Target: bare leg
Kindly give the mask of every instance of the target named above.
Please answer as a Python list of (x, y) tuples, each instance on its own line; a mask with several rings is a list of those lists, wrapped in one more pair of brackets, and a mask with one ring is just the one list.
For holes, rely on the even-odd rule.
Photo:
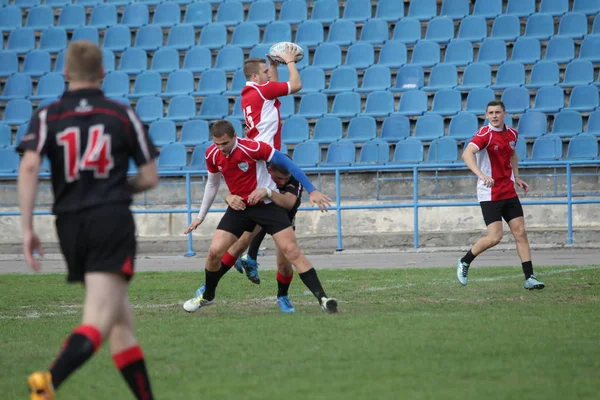
[(482, 253), (488, 249), (493, 247), (500, 243), (503, 234), (502, 229), (502, 221), (497, 221), (492, 223), (487, 226), (487, 235), (480, 238), (472, 247), (471, 252), (476, 256)]
[(531, 253), (530, 246), (525, 228), (524, 221), (524, 217), (518, 217), (509, 221), (508, 223), (516, 243), (516, 248), (521, 261), (522, 262), (531, 261)]
[(239, 239), (236, 236), (229, 232), (222, 230), (216, 230), (213, 236), (213, 238), (209, 249), (205, 266), (206, 270), (211, 271), (218, 271), (220, 267), (221, 260), (226, 251)]

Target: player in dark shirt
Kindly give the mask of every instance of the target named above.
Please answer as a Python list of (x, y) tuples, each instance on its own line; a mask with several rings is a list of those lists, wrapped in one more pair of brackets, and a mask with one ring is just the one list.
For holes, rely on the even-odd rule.
[[(64, 74), (70, 86), (59, 100), (40, 110), (31, 118), (28, 131), (16, 149), (23, 154), (20, 166), (18, 185), (25, 261), (36, 271), (41, 267), (33, 252), (42, 253), (40, 241), (33, 229), (33, 212), (38, 184), (38, 177), (42, 156), (47, 155), (50, 161), (57, 233), (68, 268), (68, 282), (84, 282), (86, 292), (83, 313), (83, 321), (66, 340), (60, 353), (48, 371), (36, 372), (28, 377), (32, 400), (53, 400), (55, 392), (66, 379), (92, 356), (105, 339), (109, 338), (113, 360), (137, 399), (151, 400), (153, 397), (143, 353), (134, 336), (133, 317), (127, 293), (128, 284), (133, 275), (136, 250), (135, 224), (129, 207), (132, 201), (132, 194), (147, 190), (157, 185), (159, 180), (155, 161), (157, 152), (145, 129), (132, 109), (105, 98), (100, 88), (104, 73), (101, 50), (94, 43), (87, 41), (74, 41), (69, 46), (66, 54)], [(128, 181), (127, 174), (131, 157), (139, 168), (139, 173)]]

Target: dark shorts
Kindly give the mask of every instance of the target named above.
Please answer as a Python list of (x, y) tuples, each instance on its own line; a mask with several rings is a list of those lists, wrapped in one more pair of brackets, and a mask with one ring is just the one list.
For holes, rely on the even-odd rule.
[(245, 231), (252, 232), (257, 225), (261, 226), (268, 234), (273, 235), (291, 226), (291, 222), (286, 210), (272, 203), (267, 204), (261, 204), (247, 207), (244, 211), (236, 211), (228, 207), (217, 228), (231, 233), (239, 238)]
[(480, 202), (484, 220), (486, 225), (487, 226), (494, 222), (505, 220), (507, 223), (515, 218), (524, 216), (522, 207), (518, 197), (514, 197), (509, 199), (494, 201), (486, 201)]
[(90, 272), (102, 272), (121, 273), (128, 281), (134, 275), (134, 261), (136, 253), (135, 222), (129, 207), (124, 205), (109, 205), (90, 209), (78, 212), (58, 215), (56, 219), (56, 226), (61, 248), (68, 267), (68, 282), (83, 282), (85, 273)]

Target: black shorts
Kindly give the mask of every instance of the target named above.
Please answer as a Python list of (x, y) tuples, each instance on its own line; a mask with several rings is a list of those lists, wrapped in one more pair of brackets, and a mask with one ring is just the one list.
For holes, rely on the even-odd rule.
[(480, 202), (484, 220), (486, 225), (487, 226), (494, 222), (505, 220), (507, 223), (511, 220), (518, 217), (523, 217), (523, 210), (518, 197), (514, 197), (509, 199), (494, 201), (486, 201)]
[(268, 234), (273, 235), (291, 226), (291, 222), (286, 210), (272, 203), (268, 204), (260, 204), (253, 206), (248, 206), (245, 210), (239, 211), (234, 210), (230, 207), (228, 207), (217, 228), (231, 233), (239, 238), (245, 231), (252, 232), (257, 224), (261, 226)]
[(121, 273), (128, 280), (134, 275), (134, 261), (136, 253), (135, 222), (128, 205), (118, 205), (108, 205), (85, 210), (75, 213), (59, 214), (56, 219), (56, 226), (61, 248), (68, 267), (68, 282), (82, 282), (86, 272), (106, 272)]

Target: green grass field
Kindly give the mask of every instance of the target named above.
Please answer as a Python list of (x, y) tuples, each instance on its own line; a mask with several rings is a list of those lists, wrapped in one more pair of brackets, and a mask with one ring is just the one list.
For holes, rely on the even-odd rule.
[[(139, 273), (133, 282), (129, 293), (135, 307), (137, 335), (145, 351), (156, 399), (277, 399), (346, 399), (598, 399), (600, 366), (600, 266), (536, 268), (537, 276), (548, 285), (543, 291), (530, 292), (522, 289), (522, 275), (517, 268), (473, 268), (467, 288), (457, 284), (453, 269), (325, 270), (318, 272), (329, 295), (340, 299), (340, 314), (325, 315), (296, 275), (290, 292), (298, 312), (292, 315), (280, 313), (274, 302), (275, 289), (274, 271), (262, 271), (262, 284), (257, 287), (232, 270), (220, 284), (217, 304), (189, 315), (183, 311), (180, 303), (192, 296), (203, 277), (200, 273)], [(0, 399), (28, 399), (25, 377), (33, 370), (48, 368), (64, 339), (79, 322), (83, 288), (65, 283), (64, 275), (4, 275), (0, 277)], [(132, 399), (105, 347), (61, 387), (56, 400)]]

